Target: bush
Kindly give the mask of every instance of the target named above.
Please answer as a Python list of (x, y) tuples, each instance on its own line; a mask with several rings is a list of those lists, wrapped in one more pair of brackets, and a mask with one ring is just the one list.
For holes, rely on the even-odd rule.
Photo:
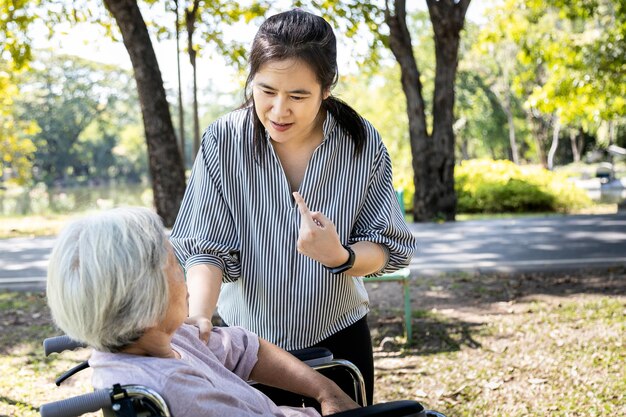
[(465, 161), (455, 168), (455, 188), (458, 200), (457, 213), (476, 213), (567, 212), (589, 206), (592, 202), (584, 190), (577, 187), (563, 175), (552, 172), (538, 166), (518, 166), (511, 162), (504, 160), (478, 159)]

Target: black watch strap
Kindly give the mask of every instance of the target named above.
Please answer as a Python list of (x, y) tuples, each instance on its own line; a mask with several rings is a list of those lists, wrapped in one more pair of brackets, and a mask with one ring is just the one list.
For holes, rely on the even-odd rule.
[(336, 267), (330, 267), (324, 266), (325, 269), (334, 274), (340, 274), (353, 267), (355, 260), (355, 254), (351, 247), (347, 245), (341, 245), (348, 251), (349, 255), (348, 260), (343, 264)]

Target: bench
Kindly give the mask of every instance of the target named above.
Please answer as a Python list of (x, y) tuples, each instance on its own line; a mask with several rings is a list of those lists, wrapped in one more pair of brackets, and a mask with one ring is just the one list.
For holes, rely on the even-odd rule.
[(412, 326), (411, 322), (412, 318), (412, 314), (410, 294), (410, 272), (409, 268), (403, 268), (395, 272), (376, 277), (364, 277), (363, 280), (365, 283), (384, 282), (388, 282), (397, 281), (402, 283), (404, 298), (404, 320), (405, 334), (407, 342), (407, 345), (411, 345), (412, 339)]
[[(405, 336), (407, 341), (407, 345), (411, 346), (412, 340), (412, 314), (410, 292), (410, 279), (411, 277), (409, 268), (403, 268), (392, 273), (385, 274), (379, 277), (364, 277), (363, 280), (365, 283), (386, 282), (402, 282), (404, 300), (404, 320)], [(405, 209), (402, 190), (396, 190), (396, 194), (403, 218), (405, 214)]]

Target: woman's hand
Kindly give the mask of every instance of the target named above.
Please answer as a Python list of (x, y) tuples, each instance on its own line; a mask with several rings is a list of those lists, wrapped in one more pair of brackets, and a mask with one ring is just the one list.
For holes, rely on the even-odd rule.
[(213, 326), (210, 318), (202, 316), (194, 316), (192, 317), (188, 317), (185, 321), (186, 324), (190, 324), (198, 327), (199, 331), (199, 335), (200, 339), (206, 343), (208, 343), (209, 337)]
[(322, 415), (324, 416), (348, 410), (359, 408), (360, 406), (355, 402), (346, 394), (333, 383), (334, 386), (331, 392), (320, 398), (317, 399), (321, 406)]
[(311, 212), (303, 198), (298, 192), (294, 192), (293, 195), (301, 215), (301, 220), (297, 244), (298, 252), (311, 258), (329, 267), (336, 267), (346, 262), (349, 256), (348, 252), (343, 248), (337, 232), (334, 223), (321, 212)]

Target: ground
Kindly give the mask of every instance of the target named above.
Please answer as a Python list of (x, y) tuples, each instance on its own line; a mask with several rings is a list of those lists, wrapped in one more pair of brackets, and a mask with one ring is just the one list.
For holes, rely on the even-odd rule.
[(372, 285), (369, 289), (374, 309), (369, 318), (375, 345), (376, 401), (410, 398), (418, 399), (428, 407), (455, 416), (626, 416), (626, 352), (624, 341), (626, 326), (626, 269), (620, 268), (606, 271), (581, 271), (569, 274), (483, 275), (457, 275), (416, 278), (412, 287), (414, 342), (412, 347), (401, 349), (401, 288), (391, 283)]
[[(571, 274), (487, 275), (471, 274), (424, 277), (414, 277), (412, 286), (414, 342), (411, 347), (405, 346), (402, 330), (402, 291), (399, 283), (367, 284), (373, 306), (369, 317), (375, 348), (376, 388), (375, 402), (399, 399), (417, 399), (430, 408), (455, 416), (626, 416), (626, 352), (624, 341), (626, 330), (626, 267), (612, 270), (581, 271)], [(0, 416), (36, 416), (40, 403), (89, 391), (89, 370), (58, 389), (51, 380), (88, 356), (85, 350), (47, 358), (42, 357), (41, 339), (59, 333), (53, 329), (42, 293), (0, 293), (0, 399)]]

